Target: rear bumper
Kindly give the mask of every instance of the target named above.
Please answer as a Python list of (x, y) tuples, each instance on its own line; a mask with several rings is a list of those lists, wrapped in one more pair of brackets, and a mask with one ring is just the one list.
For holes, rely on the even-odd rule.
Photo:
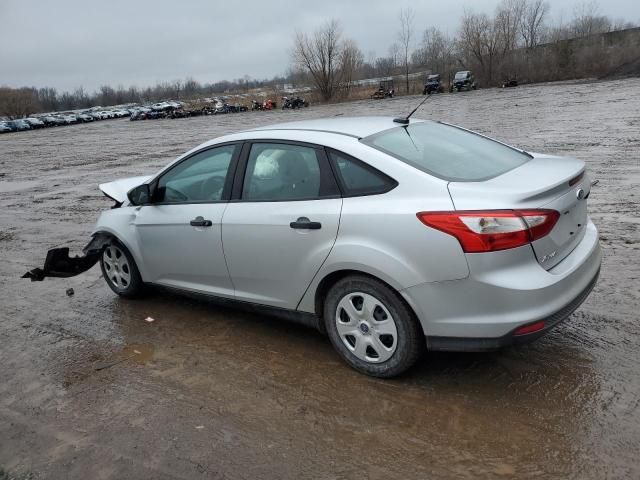
[[(601, 264), (601, 254), (596, 226), (589, 219), (584, 237), (571, 253), (557, 265), (548, 271), (541, 267), (535, 258), (530, 246), (488, 254), (467, 254), (470, 276), (464, 279), (445, 282), (427, 283), (411, 287), (401, 292), (418, 316), (431, 348), (442, 350), (489, 350), (516, 343), (534, 340), (569, 316), (586, 299), (596, 282)], [(521, 326), (541, 320), (545, 320), (545, 328), (535, 333), (514, 337), (512, 332)]]
[(556, 326), (568, 318), (586, 299), (591, 292), (597, 282), (599, 274), (599, 269), (596, 275), (583, 291), (570, 303), (560, 310), (548, 317), (543, 319), (545, 325), (543, 329), (529, 334), (515, 336), (512, 332), (497, 338), (469, 338), (455, 337), (427, 336), (426, 339), (428, 349), (434, 351), (490, 351), (517, 344), (522, 344), (531, 342), (543, 336)]

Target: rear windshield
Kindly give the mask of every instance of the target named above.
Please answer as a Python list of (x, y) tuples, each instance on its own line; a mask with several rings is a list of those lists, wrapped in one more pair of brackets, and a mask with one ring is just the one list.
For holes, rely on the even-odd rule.
[(411, 124), (405, 127), (396, 127), (362, 139), (363, 143), (388, 154), (425, 172), (449, 181), (481, 181), (495, 177), (526, 163), (532, 157), (513, 148), (471, 132), (441, 123), (427, 121)]

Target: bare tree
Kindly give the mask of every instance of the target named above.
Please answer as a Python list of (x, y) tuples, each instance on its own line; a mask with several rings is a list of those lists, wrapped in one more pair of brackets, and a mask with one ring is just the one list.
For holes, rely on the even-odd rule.
[(496, 33), (499, 37), (498, 40), (502, 55), (517, 48), (519, 39), (520, 27), (526, 6), (526, 0), (503, 0), (497, 7), (494, 21)]
[(37, 98), (36, 100), (35, 89), (27, 88), (14, 89), (6, 87), (0, 87), (0, 114), (12, 118), (18, 118), (25, 117), (38, 111)]
[(378, 75), (384, 76), (388, 76), (392, 75), (395, 68), (395, 63), (392, 57), (381, 57), (376, 59), (375, 66), (376, 71)]
[(406, 84), (406, 92), (409, 93), (409, 62), (411, 45), (413, 40), (414, 19), (415, 13), (410, 7), (406, 9), (402, 9), (399, 15), (400, 29), (398, 32), (398, 40), (400, 44), (402, 59), (401, 57)]
[(401, 63), (401, 57), (400, 46), (396, 41), (389, 46), (388, 53), (388, 57), (390, 61), (392, 69), (397, 68)]
[(459, 36), (459, 44), (464, 56), (476, 61), (481, 68), (484, 79), (488, 84), (492, 84), (495, 63), (500, 51), (500, 36), (496, 28), (496, 22), (488, 17), (486, 14), (476, 14), (465, 11), (463, 15)]
[(528, 0), (526, 4), (520, 23), (520, 32), (523, 39), (525, 48), (530, 49), (537, 46), (541, 41), (545, 18), (549, 9), (548, 3), (543, 0)]
[(596, 34), (607, 32), (611, 30), (611, 22), (608, 17), (601, 15), (599, 5), (593, 0), (588, 0), (576, 6), (574, 10), (574, 17), (571, 26), (571, 32), (574, 37), (581, 38)]
[(436, 27), (428, 27), (423, 33), (422, 40), (419, 48), (414, 51), (412, 55), (412, 63), (415, 65), (420, 65), (429, 69), (442, 75), (449, 76), (450, 70), (454, 63), (454, 50), (455, 42), (446, 34)]
[(364, 56), (353, 40), (345, 40), (342, 47), (341, 62), (341, 67), (340, 65), (342, 83), (345, 88), (350, 88), (352, 82), (364, 63)]
[(502, 2), (497, 6), (493, 22), (498, 44), (498, 60), (501, 74), (503, 78), (510, 78), (518, 76), (518, 57), (516, 50), (520, 45), (521, 36), (520, 33), (520, 27), (526, 5), (526, 0), (502, 0)]
[(339, 22), (333, 19), (310, 35), (298, 31), (295, 36), (293, 54), (294, 62), (308, 71), (311, 75), (315, 84), (324, 100), (331, 100), (340, 82), (340, 73), (342, 50), (341, 36), (342, 32)]

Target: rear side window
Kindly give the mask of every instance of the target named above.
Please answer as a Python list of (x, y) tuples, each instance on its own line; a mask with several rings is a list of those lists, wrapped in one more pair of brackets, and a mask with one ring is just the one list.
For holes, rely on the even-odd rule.
[[(336, 194), (336, 186), (327, 184), (327, 175), (323, 173), (323, 168), (315, 148), (297, 145), (270, 143), (256, 143), (252, 145), (247, 164), (242, 193), (242, 199), (248, 201), (283, 201), (316, 199)], [(327, 172), (329, 167), (325, 165)]]
[(498, 176), (522, 165), (530, 160), (530, 156), (515, 149), (477, 134), (444, 124), (427, 121), (411, 124), (405, 127), (396, 127), (364, 138), (362, 142), (411, 165), (418, 169), (442, 179), (450, 181), (482, 181)]
[(340, 152), (330, 150), (328, 153), (342, 189), (345, 195), (367, 195), (385, 193), (393, 188), (398, 184), (393, 179), (375, 169), (356, 159)]

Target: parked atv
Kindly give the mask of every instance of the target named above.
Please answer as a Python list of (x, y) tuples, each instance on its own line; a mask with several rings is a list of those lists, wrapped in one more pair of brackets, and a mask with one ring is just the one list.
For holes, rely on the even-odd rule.
[(255, 100), (252, 100), (251, 103), (251, 109), (252, 111), (257, 110), (263, 110), (262, 105), (262, 103)]
[(305, 100), (298, 96), (294, 98), (290, 98), (285, 96), (282, 98), (283, 102), (282, 109), (297, 109), (309, 106), (309, 103), (305, 101)]
[(221, 114), (225, 114), (230, 112), (230, 108), (229, 104), (220, 100), (218, 100), (214, 103), (213, 108), (213, 113), (214, 115)]
[(435, 93), (444, 93), (444, 88), (441, 83), (441, 78), (439, 74), (433, 74), (426, 77), (424, 84), (423, 95)]
[(475, 77), (471, 71), (460, 71), (455, 74), (453, 83), (450, 88), (450, 92), (456, 91), (459, 92), (463, 90), (468, 91), (477, 89), (477, 85), (475, 81)]
[(262, 107), (263, 110), (271, 110), (276, 108), (277, 106), (276, 102), (270, 99), (268, 99), (263, 102)]
[(378, 90), (371, 94), (370, 97), (371, 99), (375, 99), (394, 98), (395, 90), (392, 78), (387, 80), (380, 81)]

